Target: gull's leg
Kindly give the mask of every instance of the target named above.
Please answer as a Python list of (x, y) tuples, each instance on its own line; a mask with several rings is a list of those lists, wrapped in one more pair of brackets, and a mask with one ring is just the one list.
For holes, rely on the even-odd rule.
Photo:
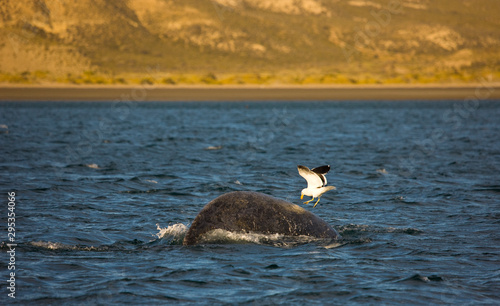
[(313, 198), (303, 203), (306, 204), (307, 204), (313, 200), (314, 200), (314, 196)]
[(314, 205), (313, 208), (317, 205), (320, 200), (320, 197), (318, 197), (318, 199)]

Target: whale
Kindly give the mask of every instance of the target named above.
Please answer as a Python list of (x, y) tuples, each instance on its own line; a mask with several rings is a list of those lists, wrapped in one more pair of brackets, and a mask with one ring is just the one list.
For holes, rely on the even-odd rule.
[(214, 230), (221, 229), (231, 232), (242, 233), (279, 234), (290, 236), (308, 236), (316, 238), (339, 239), (341, 235), (326, 222), (319, 217), (307, 210), (290, 202), (257, 192), (245, 191), (234, 191), (219, 196), (204, 206), (193, 221), (183, 240), (183, 245), (194, 245), (202, 243), (204, 235)]

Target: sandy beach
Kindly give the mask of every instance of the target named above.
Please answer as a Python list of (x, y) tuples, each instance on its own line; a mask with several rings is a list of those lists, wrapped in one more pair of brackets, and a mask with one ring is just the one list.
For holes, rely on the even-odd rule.
[(459, 85), (399, 85), (395, 86), (381, 85), (339, 85), (331, 86), (315, 85), (293, 86), (254, 86), (250, 85), (234, 86), (167, 86), (145, 85), (116, 86), (100, 85), (54, 85), (46, 86), (0, 85), (0, 101), (141, 101), (304, 101), (389, 100), (462, 100), (474, 97), (481, 100), (490, 99), (500, 99), (500, 84), (485, 83), (483, 84)]

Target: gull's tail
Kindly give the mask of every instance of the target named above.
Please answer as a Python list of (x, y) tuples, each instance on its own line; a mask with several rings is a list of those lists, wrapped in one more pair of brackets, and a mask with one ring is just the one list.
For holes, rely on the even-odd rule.
[(326, 186), (322, 188), (326, 189), (325, 190), (325, 192), (329, 191), (330, 190), (336, 190), (336, 187), (334, 186)]

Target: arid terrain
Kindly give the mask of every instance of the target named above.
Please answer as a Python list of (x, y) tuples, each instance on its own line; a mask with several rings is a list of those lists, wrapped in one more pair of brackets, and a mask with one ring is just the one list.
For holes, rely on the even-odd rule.
[(497, 0), (273, 0), (88, 0), (80, 1), (58, 0), (3, 0), (0, 10), (0, 84), (156, 84), (160, 85), (191, 84), (256, 84), (269, 85), (292, 84), (462, 84), (477, 83), (481, 77), (494, 82), (500, 81), (500, 7)]

